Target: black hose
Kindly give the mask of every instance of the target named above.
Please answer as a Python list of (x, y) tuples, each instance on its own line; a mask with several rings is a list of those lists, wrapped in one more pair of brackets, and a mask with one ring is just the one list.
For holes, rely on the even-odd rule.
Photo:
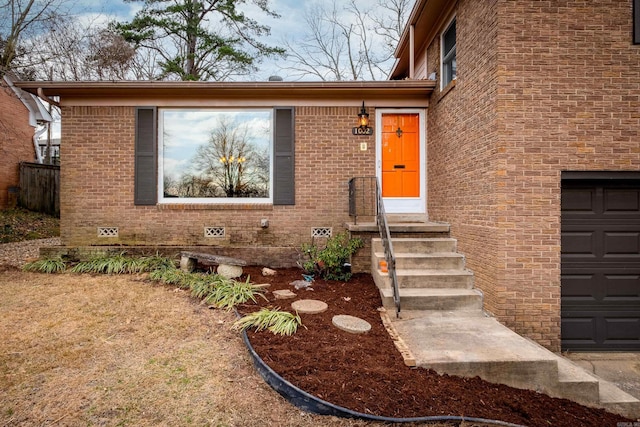
[(391, 423), (426, 422), (452, 421), (459, 422), (472, 422), (490, 424), (509, 427), (525, 427), (521, 425), (496, 420), (458, 416), (436, 416), (401, 418), (378, 416), (357, 412), (331, 403), (318, 398), (300, 389), (283, 378), (267, 365), (256, 352), (249, 341), (246, 331), (242, 331), (243, 340), (248, 349), (257, 370), (265, 381), (270, 386), (288, 401), (297, 407), (308, 412), (321, 415), (328, 415), (345, 418), (350, 418)]

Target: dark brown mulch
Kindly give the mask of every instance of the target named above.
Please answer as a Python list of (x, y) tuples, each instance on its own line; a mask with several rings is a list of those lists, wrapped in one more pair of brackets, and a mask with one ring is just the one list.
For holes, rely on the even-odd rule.
[[(266, 332), (248, 332), (249, 339), (257, 353), (269, 366), (284, 378), (301, 389), (324, 400), (361, 413), (400, 418), (449, 415), (491, 419), (530, 426), (595, 426), (613, 426), (628, 420), (600, 409), (589, 408), (565, 399), (552, 398), (539, 393), (486, 382), (478, 378), (463, 378), (438, 374), (432, 370), (406, 367), (381, 321), (378, 309), (381, 304), (380, 296), (370, 275), (362, 274), (356, 275), (347, 283), (317, 280), (313, 284), (313, 290), (295, 290), (290, 282), (302, 279), (300, 269), (279, 269), (277, 276), (263, 277), (258, 267), (249, 267), (244, 269), (254, 283), (272, 283), (268, 290), (289, 289), (296, 293), (297, 298), (277, 301), (269, 291), (268, 302), (258, 299), (260, 306), (278, 307), (291, 311), (291, 302), (300, 299), (318, 299), (327, 303), (330, 309), (320, 314), (301, 314), (303, 325), (295, 335), (283, 337)], [(345, 313), (364, 319), (373, 326), (368, 334), (354, 335), (340, 330), (332, 325), (332, 316)], [(240, 308), (241, 312), (257, 311), (256, 305), (247, 305)]]

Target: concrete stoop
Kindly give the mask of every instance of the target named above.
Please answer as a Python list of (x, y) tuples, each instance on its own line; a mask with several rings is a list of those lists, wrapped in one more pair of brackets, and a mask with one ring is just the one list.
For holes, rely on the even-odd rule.
[[(432, 369), (438, 373), (469, 377), (477, 376), (488, 381), (525, 389), (530, 389), (556, 397), (566, 398), (588, 406), (599, 407), (633, 418), (640, 418), (640, 401), (608, 382), (601, 380), (572, 362), (517, 334), (482, 311), (483, 297), (481, 292), (473, 287), (473, 273), (466, 269), (464, 256), (456, 252), (456, 240), (449, 237), (447, 224), (421, 223), (409, 218), (390, 224), (402, 310), (400, 318), (390, 315), (394, 327), (416, 360), (417, 366)], [(381, 295), (383, 305), (391, 312), (395, 311), (391, 281), (388, 273), (379, 270), (379, 261), (385, 259), (381, 239), (372, 239), (371, 252), (372, 275)], [(416, 237), (422, 232), (430, 237)], [(436, 227), (439, 234), (433, 238)]]
[(476, 312), (440, 311), (422, 311), (416, 312), (403, 312), (400, 319), (392, 318), (393, 325), (415, 358), (417, 366), (432, 369), (438, 373), (468, 377), (479, 377), (490, 382), (505, 384), (517, 388), (534, 390), (555, 397), (566, 398), (588, 406), (599, 407), (633, 418), (640, 417), (640, 401), (613, 385), (587, 372), (572, 362), (517, 334), (494, 319)]

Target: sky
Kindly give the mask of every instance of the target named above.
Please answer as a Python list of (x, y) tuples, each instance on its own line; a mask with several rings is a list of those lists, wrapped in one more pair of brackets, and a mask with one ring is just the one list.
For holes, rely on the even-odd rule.
[[(262, 40), (272, 46), (283, 46), (284, 40), (294, 41), (306, 32), (305, 11), (317, 5), (328, 6), (331, 0), (269, 0), (269, 8), (281, 16), (277, 19), (269, 17), (249, 1), (244, 4), (242, 10), (250, 17), (271, 28), (271, 35)], [(92, 20), (96, 19), (108, 21), (114, 19), (121, 22), (131, 20), (137, 11), (141, 10), (141, 2), (126, 2), (122, 0), (68, 0), (74, 11), (80, 15), (82, 19)], [(270, 75), (278, 75), (287, 80), (295, 80), (300, 78), (287, 75), (288, 71), (280, 68), (281, 60), (274, 60), (266, 59), (259, 67), (258, 74), (248, 78), (252, 80), (266, 81)], [(375, 5), (376, 0), (355, 0), (358, 7), (364, 10)], [(348, 0), (335, 0), (338, 6), (347, 5)]]

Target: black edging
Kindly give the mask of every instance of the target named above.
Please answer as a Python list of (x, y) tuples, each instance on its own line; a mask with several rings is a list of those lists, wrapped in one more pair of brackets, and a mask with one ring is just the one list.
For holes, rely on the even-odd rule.
[(265, 363), (256, 352), (249, 341), (246, 331), (242, 330), (243, 340), (252, 358), (255, 367), (265, 381), (270, 386), (293, 405), (305, 411), (320, 415), (329, 415), (344, 418), (353, 418), (374, 421), (398, 423), (413, 422), (435, 422), (439, 421), (476, 422), (508, 427), (524, 427), (524, 426), (496, 420), (469, 417), (453, 416), (435, 416), (404, 418), (384, 417), (357, 412), (331, 403), (318, 398), (293, 385), (278, 374)]

